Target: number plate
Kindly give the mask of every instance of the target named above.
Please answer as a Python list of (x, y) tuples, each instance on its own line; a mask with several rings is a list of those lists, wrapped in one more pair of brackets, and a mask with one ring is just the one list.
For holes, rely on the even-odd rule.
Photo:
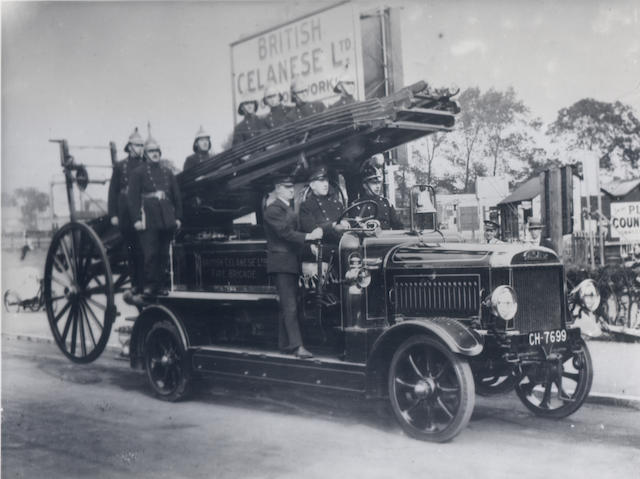
[(567, 341), (568, 335), (566, 330), (562, 329), (547, 331), (533, 332), (529, 333), (528, 338), (530, 346), (552, 344), (559, 343), (563, 343)]

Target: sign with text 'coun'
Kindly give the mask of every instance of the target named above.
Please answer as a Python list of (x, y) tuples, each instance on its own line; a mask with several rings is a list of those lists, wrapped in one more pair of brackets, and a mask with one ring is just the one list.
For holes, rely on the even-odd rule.
[(611, 208), (610, 222), (612, 239), (619, 239), (624, 242), (640, 242), (640, 202), (612, 202), (610, 206)]
[(347, 77), (356, 82), (356, 98), (363, 98), (363, 88), (359, 14), (356, 6), (349, 1), (306, 16), (233, 43), (231, 49), (234, 116), (240, 102), (248, 100), (262, 100), (264, 91), (268, 84), (274, 84), (282, 94), (285, 102), (289, 102), (289, 90), (292, 79), (298, 76), (308, 86), (310, 100), (323, 100), (329, 104), (336, 98), (333, 89), (338, 79)]

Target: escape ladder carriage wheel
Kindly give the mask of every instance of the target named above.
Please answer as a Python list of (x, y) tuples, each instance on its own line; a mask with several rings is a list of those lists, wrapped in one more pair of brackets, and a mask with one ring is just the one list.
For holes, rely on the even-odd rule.
[(442, 342), (427, 336), (416, 336), (405, 340), (394, 354), (391, 362), (388, 381), (388, 390), (392, 408), (398, 421), (406, 433), (415, 438), (428, 441), (443, 442), (452, 439), (466, 426), (472, 414), (475, 401), (475, 392), (473, 376), (468, 362), (452, 353)]
[(106, 346), (116, 314), (114, 303), (114, 288), (111, 269), (105, 249), (96, 233), (84, 223), (72, 222), (63, 226), (53, 237), (46, 259), (44, 281), (44, 298), (48, 319), (53, 336), (59, 348), (71, 360), (78, 363), (88, 363), (98, 358)]

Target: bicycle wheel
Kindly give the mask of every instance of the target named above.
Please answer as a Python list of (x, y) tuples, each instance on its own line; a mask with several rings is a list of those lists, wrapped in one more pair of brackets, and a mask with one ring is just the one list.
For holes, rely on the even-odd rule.
[(3, 299), (5, 310), (11, 313), (15, 313), (19, 312), (21, 305), (21, 299), (17, 292), (13, 290), (9, 289), (4, 293)]

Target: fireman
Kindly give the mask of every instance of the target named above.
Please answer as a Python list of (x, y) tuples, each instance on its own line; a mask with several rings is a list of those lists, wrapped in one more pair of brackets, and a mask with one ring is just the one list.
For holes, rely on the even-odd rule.
[(129, 138), (124, 150), (129, 156), (114, 165), (108, 193), (108, 213), (111, 224), (118, 227), (122, 236), (127, 255), (127, 259), (131, 280), (131, 294), (138, 294), (142, 292), (144, 268), (144, 258), (138, 235), (134, 228), (132, 219), (129, 212), (127, 197), (131, 173), (143, 163), (144, 145), (143, 139), (136, 128)]
[(199, 165), (210, 159), (211, 157), (210, 153), (211, 145), (210, 135), (200, 125), (200, 128), (196, 134), (193, 144), (193, 149), (194, 153), (186, 158), (183, 169), (186, 170)]
[(499, 232), (499, 226), (496, 222), (489, 220), (484, 220), (484, 237), (487, 244), (502, 244), (503, 242), (497, 237)]
[[(381, 168), (384, 163), (383, 155), (376, 155), (363, 162), (360, 168), (360, 173), (362, 184), (360, 193), (357, 202), (369, 200), (374, 201), (377, 206), (377, 210), (376, 217), (380, 222), (382, 229), (403, 229), (404, 227), (394, 208), (385, 197), (381, 195), (383, 181)], [(361, 207), (358, 213), (358, 217), (366, 217), (373, 214), (373, 206), (369, 204)]]
[(330, 106), (331, 108), (338, 107), (350, 104), (356, 101), (354, 97), (355, 89), (355, 82), (351, 78), (344, 76), (343, 78), (339, 79), (335, 86), (333, 92), (340, 95), (337, 101)]
[(234, 146), (250, 139), (267, 129), (264, 120), (257, 116), (258, 105), (258, 101), (254, 100), (240, 102), (238, 109), (238, 114), (242, 115), (244, 118), (240, 123), (235, 126), (233, 135), (232, 146)]
[(161, 150), (154, 138), (148, 137), (144, 147), (146, 162), (132, 172), (128, 196), (130, 209), (135, 228), (138, 232), (144, 255), (144, 294), (148, 296), (167, 294), (163, 289), (165, 277), (164, 273), (168, 266), (170, 243), (174, 233), (181, 226), (182, 208), (180, 193), (176, 179), (171, 169), (161, 164)]
[(313, 356), (303, 345), (298, 319), (297, 296), (300, 267), (298, 256), (306, 241), (320, 240), (323, 235), (322, 229), (317, 227), (307, 234), (296, 229), (296, 215), (290, 205), (295, 193), (293, 178), (281, 175), (274, 178), (274, 200), (264, 209), (264, 227), (267, 240), (267, 272), (273, 275), (279, 298), (279, 347), (281, 351), (294, 354), (300, 358), (309, 358)]
[(289, 111), (288, 117), (290, 121), (296, 121), (311, 115), (322, 112), (326, 109), (325, 105), (320, 101), (309, 101), (309, 87), (307, 83), (303, 78), (298, 76), (291, 83), (290, 90), (291, 100), (294, 105)]
[(269, 112), (263, 119), (266, 128), (271, 129), (277, 128), (289, 122), (288, 117), (288, 112), (291, 108), (286, 106), (282, 103), (282, 95), (278, 90), (276, 84), (269, 84), (265, 89), (263, 99), (264, 105), (269, 108)]

